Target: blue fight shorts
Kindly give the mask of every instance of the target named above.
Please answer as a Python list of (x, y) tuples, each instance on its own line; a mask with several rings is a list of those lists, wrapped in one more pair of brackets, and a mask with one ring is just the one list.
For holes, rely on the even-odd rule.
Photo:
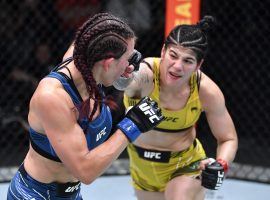
[(10, 183), (7, 195), (7, 200), (83, 200), (80, 193), (81, 187), (81, 182), (65, 183), (54, 183), (56, 182), (46, 184), (38, 181), (29, 176), (25, 170), (23, 164), (22, 164)]

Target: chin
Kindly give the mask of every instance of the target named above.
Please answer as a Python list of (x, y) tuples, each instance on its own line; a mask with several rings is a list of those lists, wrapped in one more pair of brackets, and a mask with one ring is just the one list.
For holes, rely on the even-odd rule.
[(113, 85), (113, 83), (104, 83), (103, 86), (108, 87)]
[(166, 79), (166, 83), (169, 85), (175, 84), (181, 80), (181, 79), (182, 78), (178, 77), (179, 78), (173, 77), (169, 75)]

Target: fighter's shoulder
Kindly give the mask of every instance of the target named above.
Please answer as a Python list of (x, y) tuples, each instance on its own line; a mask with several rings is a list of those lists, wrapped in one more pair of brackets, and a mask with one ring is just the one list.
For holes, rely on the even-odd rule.
[(204, 73), (202, 71), (201, 76), (200, 87), (199, 92), (200, 98), (203, 104), (212, 104), (212, 105), (220, 103), (224, 101), (224, 96), (219, 86), (208, 76)]
[(138, 71), (134, 73), (134, 78), (132, 82), (129, 86), (125, 91), (125, 93), (127, 96), (134, 97), (140, 97), (144, 95), (145, 94), (147, 94), (152, 90), (153, 86), (153, 82), (154, 76), (152, 68), (154, 62), (152, 58), (145, 58), (143, 62), (141, 62), (140, 67)]
[(214, 93), (218, 91), (219, 90), (220, 90), (219, 86), (207, 75), (205, 73), (201, 72), (200, 85), (200, 91), (205, 92)]
[(141, 63), (141, 66), (145, 68), (147, 68), (152, 71), (153, 71), (154, 66), (155, 62), (155, 59), (157, 58), (151, 57), (147, 57), (146, 59), (145, 57)]
[(53, 79), (45, 78), (40, 81), (36, 90), (33, 95), (31, 100), (30, 103), (39, 107), (47, 108), (49, 104), (49, 108), (55, 106), (61, 106), (65, 101), (66, 103), (69, 101), (69, 97), (59, 82), (59, 81)]
[(154, 63), (155, 57), (147, 57), (143, 59), (143, 61), (148, 63), (152, 66)]
[(141, 83), (146, 83), (152, 79), (153, 79), (153, 66), (154, 62), (152, 58), (144, 58), (142, 62), (140, 63), (140, 67), (138, 71), (134, 73), (135, 77), (135, 80), (139, 81)]

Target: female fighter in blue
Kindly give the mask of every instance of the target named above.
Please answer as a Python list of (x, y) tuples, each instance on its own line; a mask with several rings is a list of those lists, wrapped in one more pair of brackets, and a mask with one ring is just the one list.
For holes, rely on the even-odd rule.
[(102, 93), (101, 85), (109, 86), (122, 75), (134, 70), (133, 65), (137, 66), (139, 53), (134, 48), (136, 37), (130, 27), (120, 19), (105, 12), (94, 16), (84, 23), (77, 32), (74, 44), (73, 58), (68, 58), (43, 79), (40, 82), (30, 101), (28, 120), (30, 127), (30, 148), (22, 164), (10, 184), (7, 196), (7, 200), (30, 199), (43, 200), (51, 199), (55, 200), (66, 199), (82, 200), (80, 192), (80, 183), (89, 184), (104, 172), (126, 147), (129, 142), (133, 142), (142, 133), (148, 131), (158, 124), (163, 119), (160, 110), (155, 102), (146, 97), (130, 110), (122, 121), (118, 123), (116, 132), (109, 137), (112, 125), (112, 120), (110, 108), (115, 104)]

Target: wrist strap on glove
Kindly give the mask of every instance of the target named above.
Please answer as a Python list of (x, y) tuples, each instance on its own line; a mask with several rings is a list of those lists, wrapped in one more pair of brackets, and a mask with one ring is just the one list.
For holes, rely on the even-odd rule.
[(134, 123), (133, 121), (126, 117), (123, 120), (117, 124), (117, 126), (126, 136), (130, 142), (132, 142), (137, 139), (137, 138), (141, 133), (141, 132), (138, 128)]
[(229, 169), (229, 165), (228, 165), (227, 161), (226, 161), (222, 159), (217, 159), (216, 161), (220, 164), (221, 164), (224, 170), (225, 174), (227, 173)]

